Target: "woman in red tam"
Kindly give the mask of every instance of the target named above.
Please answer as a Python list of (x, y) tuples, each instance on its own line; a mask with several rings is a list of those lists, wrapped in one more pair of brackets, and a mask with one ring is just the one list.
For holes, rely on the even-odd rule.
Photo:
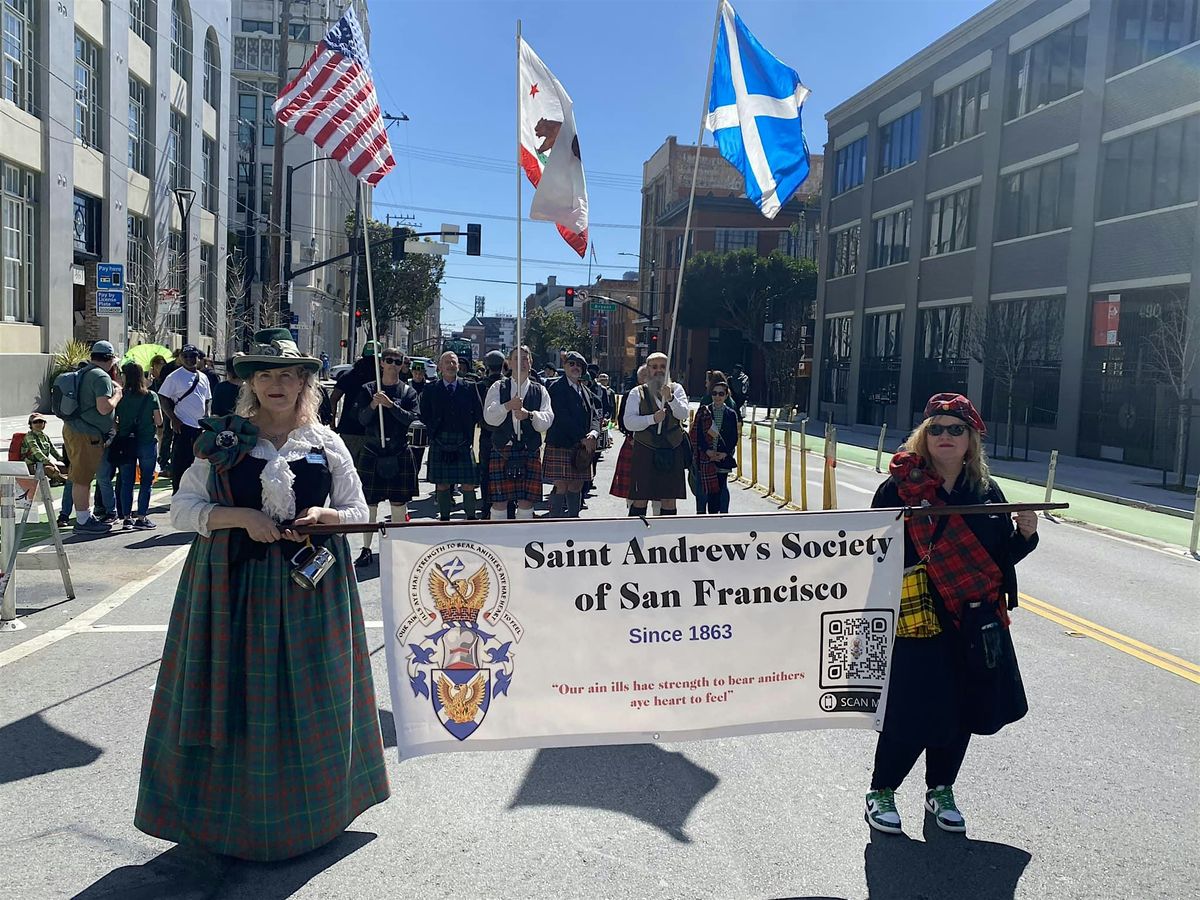
[[(1037, 545), (1037, 516), (1032, 511), (1012, 515), (978, 514), (907, 518), (905, 526), (905, 581), (893, 650), (884, 726), (879, 736), (864, 817), (871, 827), (885, 833), (903, 833), (894, 794), (924, 751), (926, 758), (926, 810), (943, 831), (965, 832), (965, 821), (956, 804), (953, 787), (972, 734), (992, 734), (1027, 711), (1009, 631), (1008, 611), (1017, 605), (1016, 564)], [(990, 477), (982, 437), (987, 429), (972, 402), (960, 393), (938, 393), (927, 402), (924, 417), (892, 459), (887, 480), (877, 489), (871, 507), (884, 508), (1005, 503), (1004, 494)]]

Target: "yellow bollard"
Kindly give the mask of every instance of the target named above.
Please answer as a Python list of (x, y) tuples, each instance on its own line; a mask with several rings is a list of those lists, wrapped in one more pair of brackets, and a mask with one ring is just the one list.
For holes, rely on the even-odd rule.
[(806, 433), (805, 429), (808, 420), (806, 419), (801, 423), (800, 440), (800, 478), (801, 510), (808, 511), (806, 446)]
[(752, 421), (750, 431), (751, 457), (751, 478), (750, 483), (752, 487), (756, 487), (758, 483), (758, 457), (757, 434), (757, 424)]
[(784, 482), (783, 495), (782, 499), (785, 505), (790, 505), (792, 501), (792, 432), (789, 430), (784, 432), (784, 461), (785, 465), (784, 474)]
[(823, 493), (823, 510), (837, 510), (836, 472), (836, 428), (829, 426), (825, 443)]
[(767, 495), (771, 497), (775, 496), (775, 421), (772, 417), (770, 421), (769, 432), (769, 439), (768, 460), (769, 472), (767, 490)]

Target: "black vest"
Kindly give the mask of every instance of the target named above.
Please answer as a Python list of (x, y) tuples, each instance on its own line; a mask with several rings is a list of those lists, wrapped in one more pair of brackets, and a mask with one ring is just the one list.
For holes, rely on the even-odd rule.
[[(497, 450), (510, 445), (533, 452), (537, 451), (542, 446), (542, 435), (534, 429), (531, 419), (526, 419), (522, 424), (520, 441), (516, 439), (512, 413), (508, 412), (503, 422), (496, 427), (492, 435), (492, 445)], [(529, 412), (536, 412), (541, 410), (544, 388), (530, 380), (524, 399), (523, 408)], [(499, 392), (501, 404), (506, 403), (512, 398), (512, 379), (507, 377), (501, 380)]]
[(548, 389), (553, 406), (554, 420), (546, 436), (546, 442), (548, 446), (560, 448), (570, 448), (581, 441), (592, 428), (593, 412), (593, 401), (591, 393), (584, 388), (579, 393), (565, 376), (550, 384)]

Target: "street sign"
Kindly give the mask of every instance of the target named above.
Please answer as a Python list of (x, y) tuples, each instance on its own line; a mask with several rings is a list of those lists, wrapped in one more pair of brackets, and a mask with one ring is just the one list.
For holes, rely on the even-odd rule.
[(289, 331), (294, 342), (299, 342), (299, 333), (297, 328), (289, 328)]
[(124, 315), (124, 263), (97, 263), (97, 316), (119, 317)]
[(405, 254), (412, 253), (430, 255), (448, 255), (449, 251), (449, 245), (445, 243), (424, 241), (411, 239), (405, 242)]
[(443, 241), (449, 244), (458, 244), (460, 237), (460, 227), (456, 224), (446, 223), (442, 223), (440, 227)]
[(291, 320), (290, 325), (299, 325), (299, 317), (298, 313), (291, 313)]
[(616, 310), (616, 304), (602, 301), (591, 301), (590, 308), (594, 311), (611, 312)]

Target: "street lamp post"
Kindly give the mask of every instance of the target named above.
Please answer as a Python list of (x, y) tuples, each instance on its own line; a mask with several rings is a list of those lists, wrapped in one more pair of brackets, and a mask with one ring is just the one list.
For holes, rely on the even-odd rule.
[(172, 192), (180, 214), (183, 239), (183, 249), (184, 263), (181, 295), (183, 299), (185, 312), (184, 319), (184, 344), (189, 341), (188, 328), (189, 317), (186, 312), (189, 304), (190, 254), (190, 243), (189, 218), (196, 194), (195, 190), (188, 188), (174, 188)]

